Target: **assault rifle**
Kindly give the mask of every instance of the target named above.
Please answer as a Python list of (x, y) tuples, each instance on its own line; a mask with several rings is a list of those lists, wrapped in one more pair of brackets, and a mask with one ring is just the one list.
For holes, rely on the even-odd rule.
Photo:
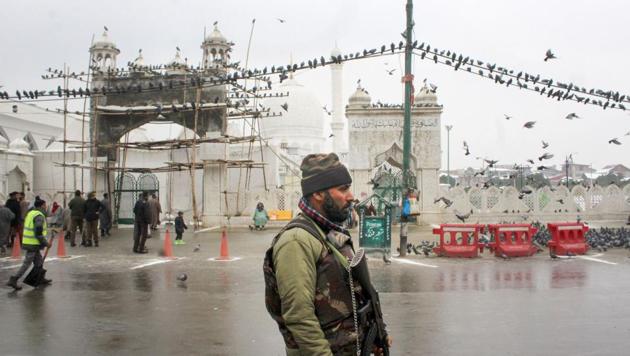
[(366, 259), (364, 249), (358, 249), (350, 263), (352, 277), (358, 281), (369, 300), (366, 306), (362, 308), (357, 313), (362, 320), (361, 325), (369, 325), (368, 329), (361, 344), (360, 356), (367, 356), (371, 354), (373, 345), (383, 349), (383, 356), (389, 356), (389, 350), (387, 338), (387, 333), (381, 309), (378, 293), (372, 285), (370, 278)]

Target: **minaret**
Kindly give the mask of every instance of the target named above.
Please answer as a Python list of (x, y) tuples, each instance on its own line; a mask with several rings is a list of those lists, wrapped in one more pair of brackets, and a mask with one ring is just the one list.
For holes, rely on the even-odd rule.
[(200, 49), (203, 49), (203, 58), (202, 65), (205, 70), (215, 70), (226, 71), (225, 65), (229, 64), (230, 60), (230, 55), (232, 43), (228, 42), (219, 30), (217, 25), (215, 23), (213, 31), (210, 34), (206, 35)]
[[(333, 136), (333, 151), (341, 155), (342, 154), (347, 152), (345, 132), (344, 128), (345, 126), (342, 91), (343, 93), (342, 76), (343, 63), (330, 64), (331, 71), (332, 93), (332, 115), (331, 128)], [(331, 54), (331, 56), (336, 57), (342, 54), (336, 45)]]
[(116, 69), (116, 62), (117, 56), (120, 52), (115, 43), (108, 38), (108, 30), (106, 27), (101, 37), (97, 41), (93, 42), (89, 50), (91, 57), (91, 62), (90, 66), (94, 69), (94, 77), (91, 84), (92, 88), (105, 86), (104, 79), (108, 71)]

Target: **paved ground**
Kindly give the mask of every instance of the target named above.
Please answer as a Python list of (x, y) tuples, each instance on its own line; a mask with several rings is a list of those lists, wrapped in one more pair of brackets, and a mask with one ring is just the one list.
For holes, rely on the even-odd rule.
[[(48, 260), (46, 267), (54, 285), (41, 289), (25, 288), (16, 294), (6, 287), (0, 295), (0, 355), (103, 355), (122, 354), (145, 355), (282, 355), (283, 349), (280, 334), (264, 308), (262, 270), (262, 257), (275, 231), (252, 232), (237, 229), (229, 232), (230, 254), (241, 258), (232, 262), (216, 262), (208, 259), (219, 254), (220, 236), (218, 232), (186, 235), (187, 246), (173, 246), (179, 260), (171, 261), (159, 258), (156, 253), (161, 243), (158, 235), (149, 240), (150, 255), (131, 254), (131, 230), (119, 230), (98, 248), (67, 248), (73, 258)], [(503, 260), (488, 256), (471, 260), (455, 260), (414, 256), (385, 265), (378, 257), (369, 260), (375, 286), (380, 290), (386, 322), (395, 341), (392, 355), (549, 355), (553, 354), (600, 355), (629, 355), (630, 309), (627, 297), (630, 292), (630, 262), (624, 249), (565, 260), (551, 260), (545, 253), (529, 258)], [(5, 282), (20, 262), (0, 258), (0, 279)], [(433, 238), (424, 230), (411, 232), (411, 242), (418, 243), (421, 238)], [(183, 271), (189, 275), (186, 283), (178, 282), (176, 276)], [(192, 252), (197, 243), (201, 245), (200, 252)]]

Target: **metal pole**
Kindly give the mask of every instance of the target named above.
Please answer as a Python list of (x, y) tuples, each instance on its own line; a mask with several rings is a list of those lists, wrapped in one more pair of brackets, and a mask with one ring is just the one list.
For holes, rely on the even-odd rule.
[(65, 95), (65, 91), (68, 87), (68, 79), (67, 74), (69, 71), (64, 62), (64, 77), (63, 81), (64, 85), (64, 111), (63, 115), (64, 119), (63, 132), (63, 176), (62, 178), (63, 182), (63, 186), (61, 190), (63, 195), (63, 208), (65, 209), (67, 208), (66, 203), (67, 203), (66, 190), (66, 177), (67, 145), (66, 147), (67, 141), (67, 105), (68, 99)]
[(451, 130), (453, 126), (451, 125), (446, 125), (447, 135), (447, 184), (449, 185), (449, 189), (451, 187), (450, 180), (451, 180), (450, 173), (450, 130)]
[(569, 157), (565, 157), (564, 162), (564, 169), (566, 173), (567, 179), (567, 189), (569, 189)]
[[(413, 14), (413, 7), (412, 0), (407, 0), (406, 7), (406, 28), (405, 65), (405, 73), (403, 80), (405, 87), (404, 110), (403, 145), (403, 178), (401, 196), (403, 200), (409, 187), (410, 168), (411, 132), (411, 106), (412, 86), (413, 76), (411, 72), (412, 49), (411, 46), (412, 42)], [(400, 256), (405, 258), (406, 254), (407, 239), (406, 226), (407, 222), (401, 219), (400, 244)]]

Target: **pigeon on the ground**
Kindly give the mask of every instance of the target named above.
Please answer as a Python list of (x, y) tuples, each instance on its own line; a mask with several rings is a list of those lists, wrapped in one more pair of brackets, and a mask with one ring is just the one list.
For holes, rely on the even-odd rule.
[(177, 280), (182, 281), (186, 281), (188, 277), (186, 273), (182, 273), (177, 276)]
[(200, 243), (199, 245), (198, 243), (196, 247), (194, 247), (193, 252), (199, 252), (201, 247)]

